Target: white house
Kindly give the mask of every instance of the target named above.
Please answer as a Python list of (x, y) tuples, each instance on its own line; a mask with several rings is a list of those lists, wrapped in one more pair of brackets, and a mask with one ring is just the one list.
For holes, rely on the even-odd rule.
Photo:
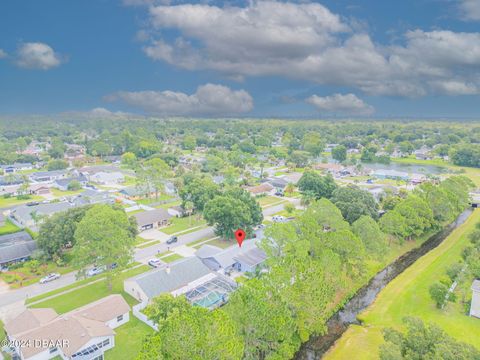
[(95, 183), (105, 185), (114, 185), (122, 183), (126, 180), (125, 179), (124, 175), (120, 172), (97, 172), (96, 174), (90, 175), (89, 180)]
[(105, 351), (115, 347), (115, 328), (129, 321), (130, 308), (121, 295), (114, 294), (60, 316), (51, 308), (28, 309), (4, 325), (8, 340), (24, 345), (9, 350), (22, 360), (47, 360), (58, 356), (63, 359), (87, 360), (102, 360)]
[(471, 287), (472, 291), (472, 296), (470, 312), (470, 316), (480, 318), (480, 280), (474, 280)]

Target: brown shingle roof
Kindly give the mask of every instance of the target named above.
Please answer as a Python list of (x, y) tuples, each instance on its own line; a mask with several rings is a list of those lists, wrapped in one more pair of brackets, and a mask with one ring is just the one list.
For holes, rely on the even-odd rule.
[(251, 187), (247, 189), (250, 193), (255, 194), (259, 194), (273, 190), (273, 186), (271, 184), (267, 183), (263, 183), (263, 184), (256, 186)]
[(26, 344), (29, 339), (32, 346), (22, 347), (21, 352), (26, 359), (47, 349), (34, 342), (40, 340), (49, 343), (55, 343), (63, 340), (67, 341), (64, 347), (59, 346), (65, 355), (70, 356), (77, 352), (88, 342), (93, 338), (97, 337), (113, 335), (115, 334), (113, 330), (104, 323), (126, 313), (131, 309), (121, 295), (114, 294), (60, 316), (52, 309), (29, 309), (24, 312), (6, 324), (5, 329), (8, 335), (13, 337), (18, 340), (25, 340)]

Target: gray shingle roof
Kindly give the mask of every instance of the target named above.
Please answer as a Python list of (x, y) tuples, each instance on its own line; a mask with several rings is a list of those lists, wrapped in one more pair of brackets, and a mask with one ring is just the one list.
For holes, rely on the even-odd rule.
[(53, 203), (41, 204), (34, 206), (21, 205), (12, 210), (12, 214), (14, 218), (25, 223), (33, 219), (31, 215), (35, 211), (38, 215), (44, 215), (49, 216), (55, 213), (65, 211), (73, 206), (68, 202), (57, 202)]
[(27, 232), (23, 231), (17, 233), (0, 236), (0, 264), (2, 264), (21, 259), (30, 256), (37, 247), (36, 243)]
[(170, 264), (170, 270), (169, 274), (165, 268), (151, 271), (137, 276), (130, 279), (136, 282), (143, 291), (150, 299), (163, 293), (168, 293), (180, 288), (210, 273), (210, 270), (203, 264), (201, 260), (196, 257), (190, 257), (183, 260)]
[(472, 284), (472, 285), (471, 289), (475, 291), (480, 292), (480, 280), (474, 280)]
[(235, 257), (236, 260), (242, 263), (246, 264), (250, 266), (255, 266), (261, 264), (267, 258), (266, 254), (262, 249), (256, 248), (252, 248), (236, 256)]
[(172, 217), (173, 216), (169, 214), (167, 210), (162, 208), (141, 212), (136, 214), (133, 214), (137, 221), (138, 226), (142, 226), (151, 224), (168, 219)]

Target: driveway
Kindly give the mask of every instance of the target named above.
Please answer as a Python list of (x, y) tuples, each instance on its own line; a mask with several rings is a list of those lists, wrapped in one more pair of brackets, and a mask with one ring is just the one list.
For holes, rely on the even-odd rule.
[(151, 229), (143, 231), (139, 235), (140, 237), (145, 239), (148, 240), (153, 240), (166, 241), (170, 236), (162, 232), (157, 229)]

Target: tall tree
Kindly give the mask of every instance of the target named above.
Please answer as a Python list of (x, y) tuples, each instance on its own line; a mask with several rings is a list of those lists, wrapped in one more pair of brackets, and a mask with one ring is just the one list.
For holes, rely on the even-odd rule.
[(347, 150), (345, 146), (343, 145), (339, 145), (332, 149), (332, 157), (333, 159), (338, 161), (339, 162), (344, 162), (347, 158)]
[[(98, 204), (89, 209), (77, 226), (74, 234), (75, 242), (72, 252), (73, 263), (80, 268), (79, 275), (84, 275), (88, 267), (93, 265), (105, 267), (107, 274), (107, 280), (110, 288), (113, 277), (118, 274), (118, 270), (125, 267), (133, 258), (133, 249), (135, 241), (135, 235), (132, 229), (131, 223), (127, 216), (123, 210), (115, 209), (108, 205)], [(114, 262), (118, 265), (112, 270), (111, 266)]]
[(309, 194), (314, 195), (315, 199), (326, 198), (330, 198), (337, 187), (333, 178), (330, 174), (322, 176), (315, 172), (310, 170), (311, 171), (305, 171), (297, 184), (299, 189), (302, 194)]
[(378, 219), (378, 206), (373, 196), (368, 192), (356, 186), (350, 185), (352, 186), (341, 187), (337, 188), (332, 194), (331, 200), (341, 211), (344, 218), (351, 224), (363, 215), (369, 216), (374, 219)]
[(370, 216), (363, 215), (357, 220), (352, 224), (352, 230), (360, 239), (363, 243), (365, 247), (367, 254), (375, 258), (380, 258), (386, 253), (388, 249), (385, 234), (381, 230), (377, 222), (375, 222)]
[(243, 342), (237, 331), (236, 325), (224, 311), (220, 309), (210, 311), (204, 308), (196, 306), (191, 306), (183, 296), (175, 297), (169, 294), (165, 294), (154, 299), (151, 304), (143, 311), (158, 327), (158, 331), (145, 339), (142, 350), (136, 360), (190, 359), (195, 360), (211, 359), (238, 360), (242, 359), (243, 351)]

